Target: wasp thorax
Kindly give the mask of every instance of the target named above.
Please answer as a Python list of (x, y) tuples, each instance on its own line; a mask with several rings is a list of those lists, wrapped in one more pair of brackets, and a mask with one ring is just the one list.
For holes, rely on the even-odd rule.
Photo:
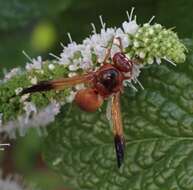
[(104, 98), (109, 96), (111, 94), (116, 92), (120, 90), (121, 86), (122, 86), (123, 76), (118, 69), (117, 69), (111, 65), (105, 65), (97, 74), (97, 76), (94, 85), (96, 89), (99, 93), (100, 95), (104, 97)]
[(105, 87), (108, 91), (111, 91), (116, 87), (119, 82), (118, 79), (119, 81), (119, 73), (114, 69), (110, 69), (102, 72), (101, 73), (98, 77), (98, 83), (99, 83)]
[(83, 110), (89, 112), (94, 112), (101, 106), (103, 102), (103, 98), (97, 93), (95, 89), (91, 88), (86, 88), (88, 89), (83, 89), (78, 91), (75, 97), (75, 103)]
[(133, 61), (129, 60), (125, 55), (124, 53), (119, 52), (117, 53), (113, 56), (113, 61), (114, 65), (119, 71), (124, 72), (131, 72), (132, 70), (133, 65)]

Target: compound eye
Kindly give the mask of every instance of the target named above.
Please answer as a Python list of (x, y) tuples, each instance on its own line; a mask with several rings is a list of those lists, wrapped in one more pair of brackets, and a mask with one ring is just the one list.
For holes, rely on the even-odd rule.
[(114, 67), (115, 66), (119, 71), (124, 72), (130, 72), (132, 71), (133, 63), (133, 62), (126, 57), (124, 53), (119, 52), (117, 53), (113, 56)]

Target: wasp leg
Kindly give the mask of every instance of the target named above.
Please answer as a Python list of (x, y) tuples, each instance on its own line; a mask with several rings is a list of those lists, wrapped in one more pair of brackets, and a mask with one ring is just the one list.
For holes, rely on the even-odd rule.
[(119, 41), (119, 44), (115, 44), (120, 48), (121, 52), (124, 52), (124, 50), (121, 38), (119, 37), (115, 37), (115, 39)]
[(107, 63), (109, 58), (110, 58), (111, 51), (111, 47), (106, 49), (106, 53), (103, 63), (106, 64)]

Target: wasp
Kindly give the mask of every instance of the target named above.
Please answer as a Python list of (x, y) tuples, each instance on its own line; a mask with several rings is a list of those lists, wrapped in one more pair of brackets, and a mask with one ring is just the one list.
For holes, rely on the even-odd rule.
[(84, 83), (88, 87), (77, 91), (75, 96), (74, 101), (81, 109), (87, 112), (95, 112), (99, 108), (100, 108), (104, 101), (110, 99), (111, 111), (111, 115), (113, 127), (114, 140), (118, 169), (122, 165), (124, 158), (125, 143), (124, 139), (122, 119), (121, 118), (120, 97), (123, 92), (124, 87), (122, 83), (126, 80), (131, 79), (132, 75), (132, 69), (135, 62), (134, 60), (128, 59), (124, 52), (120, 37), (115, 37), (119, 42), (118, 46), (120, 50), (111, 57), (110, 55), (112, 46), (106, 49), (107, 51), (103, 63), (96, 71), (90, 71), (85, 74), (73, 76), (73, 77), (57, 79), (58, 80), (41, 81), (35, 85), (23, 89), (20, 95), (23, 95), (29, 93), (39, 92), (53, 90), (64, 90), (65, 88), (72, 87), (78, 84)]

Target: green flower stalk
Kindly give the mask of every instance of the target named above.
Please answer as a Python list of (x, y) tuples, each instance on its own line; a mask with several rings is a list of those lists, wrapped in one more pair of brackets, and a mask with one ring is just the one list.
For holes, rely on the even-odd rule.
[(19, 131), (19, 135), (24, 135), (27, 128), (32, 127), (43, 127), (54, 121), (55, 116), (59, 113), (61, 106), (66, 103), (72, 102), (77, 91), (84, 88), (84, 84), (78, 85), (72, 88), (68, 88), (62, 91), (52, 91), (44, 93), (27, 94), (22, 96), (18, 96), (22, 89), (38, 83), (40, 81), (74, 76), (92, 71), (96, 71), (103, 63), (107, 52), (107, 48), (111, 48), (110, 58), (112, 59), (114, 54), (120, 51), (120, 47), (117, 46), (116, 38), (120, 38), (123, 48), (123, 53), (130, 59), (140, 60), (133, 67), (131, 79), (130, 79), (125, 82), (125, 86), (130, 86), (134, 88), (134, 83), (139, 82), (137, 79), (143, 67), (149, 64), (156, 63), (160, 64), (162, 60), (166, 60), (170, 63), (175, 64), (180, 63), (185, 61), (186, 48), (180, 41), (176, 33), (175, 33), (170, 29), (168, 30), (159, 24), (153, 24), (147, 23), (141, 26), (136, 23), (136, 19), (132, 19), (132, 14), (128, 17), (128, 21), (123, 22), (122, 28), (107, 28), (106, 29), (101, 17), (102, 30), (98, 34), (93, 24), (93, 35), (83, 40), (82, 44), (78, 44), (72, 41), (70, 36), (70, 42), (65, 48), (63, 45), (63, 52), (58, 56), (54, 56), (55, 60), (42, 61), (41, 56), (34, 60), (27, 56), (31, 63), (27, 63), (25, 69), (16, 68), (9, 72), (0, 82), (0, 132), (6, 132), (12, 137), (16, 137), (16, 131)]

